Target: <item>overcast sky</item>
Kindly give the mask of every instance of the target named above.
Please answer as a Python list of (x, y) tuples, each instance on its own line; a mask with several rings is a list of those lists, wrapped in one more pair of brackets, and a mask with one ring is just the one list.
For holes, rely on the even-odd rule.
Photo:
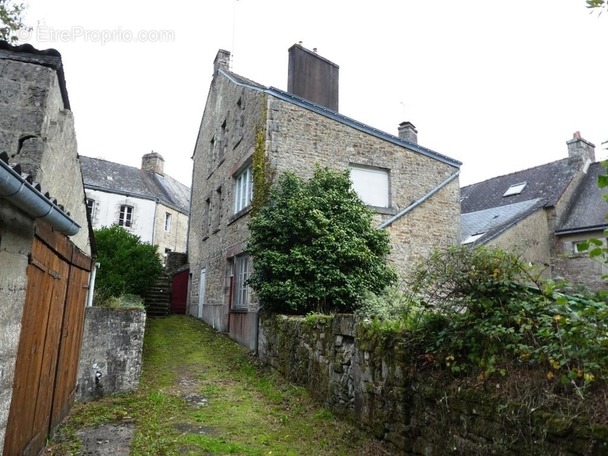
[(213, 60), (219, 48), (233, 52), (232, 70), (261, 84), (287, 89), (288, 48), (299, 41), (340, 66), (340, 113), (395, 135), (398, 123), (409, 119), (418, 129), (419, 144), (463, 162), (461, 186), (568, 156), (565, 142), (577, 131), (596, 145), (597, 160), (607, 158), (600, 142), (608, 140), (608, 99), (607, 78), (608, 14), (590, 13), (583, 0), (523, 0), (499, 1), (477, 0), (303, 0), (209, 0), (201, 1), (109, 0), (98, 2), (75, 0), (29, 0), (26, 21), (34, 27), (27, 41), (42, 49), (54, 47), (63, 55), (68, 92), (75, 119), (80, 154), (140, 167), (142, 155), (153, 150), (164, 155), (166, 173), (190, 186), (191, 158), (211, 79)]

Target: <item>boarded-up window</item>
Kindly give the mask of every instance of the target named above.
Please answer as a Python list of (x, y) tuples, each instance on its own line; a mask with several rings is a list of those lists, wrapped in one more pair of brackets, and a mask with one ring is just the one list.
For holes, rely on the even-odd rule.
[(352, 165), (350, 169), (351, 179), (353, 183), (353, 187), (361, 199), (369, 206), (382, 207), (389, 207), (390, 203), (389, 190), (389, 170), (381, 168), (369, 167)]

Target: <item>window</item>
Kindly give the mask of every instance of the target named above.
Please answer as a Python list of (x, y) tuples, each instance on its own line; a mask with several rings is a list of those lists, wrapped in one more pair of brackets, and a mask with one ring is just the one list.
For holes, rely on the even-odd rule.
[(120, 208), (120, 212), (118, 224), (119, 226), (128, 227), (132, 227), (132, 225), (133, 207), (128, 205), (121, 205)]
[(350, 174), (354, 189), (366, 205), (378, 207), (389, 207), (389, 170), (380, 168), (357, 166), (351, 166)]
[(520, 183), (511, 185), (503, 195), (503, 197), (511, 196), (520, 194), (524, 189), (527, 184), (527, 182), (522, 182)]
[(202, 223), (203, 223), (202, 229), (202, 233), (203, 237), (206, 237), (209, 233), (210, 219), (209, 221), (210, 213), (210, 204), (211, 202), (209, 197), (205, 201), (204, 211)]
[(253, 187), (253, 178), (251, 165), (249, 166), (235, 177), (235, 183), (234, 192), (235, 196), (234, 205), (235, 206), (234, 211), (235, 214), (241, 211), (250, 205), (252, 197)]
[(171, 228), (172, 214), (168, 213), (165, 214), (164, 230), (168, 232), (169, 231), (171, 231)]
[(249, 302), (249, 289), (247, 282), (250, 272), (250, 259), (249, 255), (244, 254), (235, 257), (233, 264), (233, 292), (232, 309), (247, 309)]
[(94, 200), (90, 198), (86, 198), (87, 213), (88, 213), (91, 218), (93, 217), (94, 213), (95, 204), (95, 200)]
[(215, 137), (212, 137), (212, 138), (209, 145), (209, 154), (207, 162), (207, 172), (209, 175), (213, 172), (216, 155), (215, 141)]
[(237, 102), (237, 108), (234, 114), (234, 123), (232, 131), (232, 140), (235, 148), (239, 144), (241, 140), (243, 135), (244, 119), (244, 105), (241, 97)]
[(222, 211), (223, 200), (222, 189), (220, 186), (216, 191), (216, 209), (214, 214), (213, 229), (215, 230), (219, 229), (220, 223), (221, 223)]
[(227, 147), (228, 140), (227, 139), (227, 126), (226, 121), (225, 119), (221, 126), (220, 131), (219, 145), (218, 158), (218, 166), (224, 159), (224, 158)]

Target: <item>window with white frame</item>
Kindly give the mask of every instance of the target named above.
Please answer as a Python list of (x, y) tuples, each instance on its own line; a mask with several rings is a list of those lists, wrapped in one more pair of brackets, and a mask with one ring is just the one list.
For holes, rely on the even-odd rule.
[(233, 290), (232, 309), (247, 309), (249, 304), (249, 286), (246, 284), (250, 274), (250, 263), (251, 263), (249, 255), (245, 254), (234, 257), (233, 263)]
[(234, 192), (234, 212), (235, 214), (241, 211), (250, 205), (252, 199), (253, 187), (253, 174), (251, 165), (249, 165), (235, 177)]
[(171, 231), (172, 214), (168, 213), (165, 213), (164, 230), (168, 232)]
[(350, 170), (350, 174), (354, 189), (366, 205), (378, 207), (390, 207), (389, 179), (389, 170), (381, 168), (355, 165), (351, 165)]
[(128, 205), (121, 205), (120, 210), (118, 224), (119, 226), (128, 227), (132, 227), (133, 219), (133, 207)]

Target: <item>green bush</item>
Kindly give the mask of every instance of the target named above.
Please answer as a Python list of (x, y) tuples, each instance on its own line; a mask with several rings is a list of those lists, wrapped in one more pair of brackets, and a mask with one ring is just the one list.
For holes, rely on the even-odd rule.
[(116, 225), (105, 227), (94, 231), (97, 248), (97, 255), (96, 259), (101, 265), (97, 272), (96, 289), (100, 301), (107, 300), (112, 297), (117, 297), (127, 294), (142, 295), (146, 289), (154, 283), (162, 271), (162, 264), (157, 252), (157, 246), (142, 242), (139, 237)]
[(291, 173), (281, 175), (276, 185), (271, 188), (268, 203), (255, 212), (249, 224), (251, 234), (248, 249), (254, 260), (254, 271), (249, 282), (266, 309), (289, 314), (306, 314), (310, 312), (349, 312), (358, 308), (367, 292), (377, 293), (396, 281), (396, 273), (385, 261), (390, 249), (388, 233), (373, 226), (372, 221), (373, 214), (360, 199), (352, 187), (348, 172), (333, 172), (327, 169), (317, 168), (309, 181), (304, 180)]
[(599, 378), (608, 379), (608, 305), (603, 294), (574, 294), (565, 284), (539, 283), (542, 287), (526, 285), (532, 278), (525, 264), (516, 255), (498, 249), (454, 247), (444, 251), (438, 251), (422, 262), (412, 276), (411, 285), (426, 309), (426, 316), (416, 319), (416, 325), (408, 330), (419, 340), (423, 340), (427, 357), (457, 373), (474, 374), (484, 380), (497, 371), (506, 375), (506, 367), (514, 362), (539, 365), (545, 368), (548, 380), (557, 382), (580, 393), (582, 387)]

